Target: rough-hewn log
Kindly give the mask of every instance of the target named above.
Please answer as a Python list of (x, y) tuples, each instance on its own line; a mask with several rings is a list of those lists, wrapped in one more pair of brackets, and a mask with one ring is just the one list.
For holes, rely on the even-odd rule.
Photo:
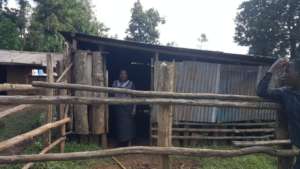
[[(157, 145), (161, 147), (171, 147), (172, 145), (172, 126), (173, 118), (172, 105), (164, 104), (166, 105), (161, 105), (158, 107), (160, 113), (158, 113), (157, 118), (158, 123), (157, 134), (158, 136), (157, 141)], [(160, 78), (159, 81), (162, 82), (158, 84), (157, 89), (159, 91), (174, 91), (175, 85), (174, 87), (175, 79), (175, 64), (170, 64), (162, 63), (159, 68), (161, 72)], [(161, 159), (161, 164), (160, 168), (163, 169), (170, 169), (170, 160), (168, 156), (162, 156)]]
[(45, 90), (43, 89), (38, 87), (34, 87), (30, 84), (18, 84), (2, 83), (4, 84), (0, 84), (0, 92), (5, 91), (32, 91)]
[[(242, 140), (259, 139), (267, 139), (274, 138), (274, 135), (264, 135), (262, 136), (172, 136), (172, 139), (187, 140), (185, 139), (192, 140)], [(154, 139), (157, 139), (157, 137), (156, 135), (152, 135), (153, 140)]]
[[(54, 78), (53, 61), (54, 59), (52, 55), (51, 54), (47, 54), (47, 81), (48, 83), (52, 83), (54, 82)], [(48, 107), (47, 115), (45, 121), (45, 123), (50, 123), (52, 122), (53, 110), (53, 105), (49, 104)], [(52, 135), (50, 129), (45, 135), (45, 145), (47, 146), (51, 144), (51, 139)], [(54, 94), (54, 90), (52, 89), (48, 89), (47, 91), (47, 95), (49, 96), (53, 96)]]
[[(62, 142), (64, 142), (66, 139), (66, 137), (62, 137), (58, 139), (52, 143), (48, 146), (43, 149), (39, 154), (45, 154), (49, 152), (51, 150), (56, 146)], [(30, 162), (32, 163), (25, 164), (22, 168), (23, 169), (28, 169), (33, 166), (34, 163)]]
[(50, 83), (38, 81), (34, 81), (33, 80), (32, 85), (36, 87), (54, 88), (61, 89), (69, 89), (80, 90), (96, 92), (120, 93), (128, 94), (132, 95), (136, 97), (157, 97), (162, 98), (193, 99), (211, 99), (228, 100), (249, 101), (255, 101), (257, 102), (266, 101), (256, 96), (238, 95), (219, 94), (209, 93), (178, 93), (162, 91), (161, 92), (155, 91), (140, 91), (127, 89), (104, 87), (87, 85), (77, 84), (54, 83)]
[[(92, 134), (101, 134), (105, 133), (106, 118), (105, 117), (105, 105), (101, 104), (97, 105), (92, 105), (90, 114), (90, 129)], [(102, 56), (100, 52), (93, 52), (92, 61), (92, 84), (95, 86), (104, 86), (104, 72)], [(105, 97), (104, 93), (93, 93), (93, 96), (96, 97)]]
[(67, 66), (69, 67), (64, 68), (66, 69), (61, 73), (59, 77), (56, 81), (57, 83), (61, 82), (64, 78), (67, 78), (65, 77), (72, 67), (74, 65), (71, 63)]
[[(92, 58), (87, 52), (83, 51), (77, 50), (73, 59), (74, 67), (73, 71), (73, 75), (74, 83), (91, 85), (92, 83), (92, 75), (91, 77), (92, 69)], [(74, 124), (75, 133), (82, 135), (86, 135), (89, 134), (88, 112), (88, 105), (74, 105), (74, 120), (75, 126)], [(75, 96), (86, 97), (91, 95), (91, 93), (84, 91), (75, 91)]]
[(27, 109), (32, 107), (32, 105), (28, 104), (30, 105), (19, 105), (9, 109), (5, 110), (1, 112), (0, 113), (0, 119), (18, 112), (23, 111)]
[(101, 150), (85, 152), (61, 153), (55, 153), (40, 155), (22, 155), (4, 156), (0, 156), (0, 164), (11, 164), (31, 162), (54, 161), (80, 160), (97, 158), (101, 158), (122, 155), (136, 154), (155, 155), (173, 155), (180, 156), (203, 157), (221, 157), (223, 158), (240, 156), (261, 153), (273, 156), (287, 157), (288, 156), (295, 156), (299, 155), (299, 150), (281, 150), (270, 147), (255, 147), (245, 148), (233, 150), (226, 150), (204, 149), (191, 148), (169, 147), (128, 147), (124, 148), (120, 148)]
[(266, 141), (234, 141), (232, 142), (234, 146), (242, 147), (259, 146), (269, 146), (280, 145), (284, 145), (291, 144), (290, 140), (268, 140)]
[[(273, 128), (262, 128), (244, 129), (221, 129), (215, 128), (217, 129), (209, 128), (173, 128), (172, 130), (175, 132), (202, 132), (206, 133), (208, 132), (225, 133), (268, 133), (273, 132), (276, 130)], [(157, 131), (157, 128), (152, 128), (153, 131)]]
[(6, 149), (11, 148), (11, 147), (23, 142), (27, 140), (31, 140), (40, 135), (50, 130), (50, 129), (58, 127), (65, 124), (69, 122), (70, 120), (69, 118), (65, 118), (65, 119), (57, 121), (52, 123), (48, 123), (40, 127), (23, 134), (19, 135), (7, 140), (0, 142), (0, 152)]
[(198, 106), (227, 107), (245, 108), (264, 109), (276, 109), (280, 108), (280, 105), (273, 103), (266, 103), (244, 102), (223, 101), (215, 100), (197, 100), (179, 99), (175, 99), (145, 98), (134, 98), (130, 99), (114, 98), (102, 98), (88, 97), (66, 96), (0, 96), (0, 104), (117, 104), (121, 105), (132, 104), (161, 104), (184, 105)]

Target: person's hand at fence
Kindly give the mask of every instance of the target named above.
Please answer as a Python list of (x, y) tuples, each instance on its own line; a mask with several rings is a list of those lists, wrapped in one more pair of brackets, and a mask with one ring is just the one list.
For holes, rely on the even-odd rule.
[(268, 72), (273, 73), (275, 73), (284, 69), (284, 67), (286, 67), (289, 63), (289, 58), (285, 57), (277, 59), (277, 61), (273, 63), (273, 65), (269, 68)]

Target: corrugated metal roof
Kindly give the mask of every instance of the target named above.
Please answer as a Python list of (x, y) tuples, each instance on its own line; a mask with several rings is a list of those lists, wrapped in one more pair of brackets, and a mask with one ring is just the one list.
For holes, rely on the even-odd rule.
[[(75, 38), (78, 42), (78, 49), (82, 49), (80, 45), (84, 46), (84, 50), (93, 50), (93, 44), (97, 46), (101, 45), (107, 47), (114, 48), (114, 50), (122, 49), (154, 53), (158, 52), (159, 53), (170, 58), (179, 58), (184, 60), (187, 59), (195, 59), (204, 61), (226, 63), (245, 64), (267, 65), (274, 62), (274, 58), (270, 57), (254, 55), (246, 55), (227, 53), (216, 51), (212, 51), (193, 49), (166, 46), (149, 44), (137, 42), (121, 40), (114, 39), (95, 36), (79, 33), (65, 32), (61, 32), (65, 39), (70, 42)], [(94, 49), (98, 51), (98, 48)], [(155, 55), (149, 55), (152, 57)]]
[[(18, 51), (10, 50), (0, 50), (0, 64), (5, 65), (31, 65), (46, 66), (46, 57), (47, 53), (39, 52)], [(59, 61), (57, 60), (62, 60), (63, 56), (62, 54), (58, 53), (51, 53), (54, 57), (54, 62)]]

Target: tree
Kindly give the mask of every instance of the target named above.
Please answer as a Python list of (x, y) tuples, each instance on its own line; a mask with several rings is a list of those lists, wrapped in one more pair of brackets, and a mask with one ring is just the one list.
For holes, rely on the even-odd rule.
[(127, 37), (124, 39), (128, 40), (141, 42), (154, 44), (158, 44), (159, 42), (159, 36), (160, 36), (159, 32), (157, 28), (160, 24), (164, 24), (166, 20), (162, 17), (160, 17), (159, 12), (153, 8), (151, 8), (147, 10), (143, 10), (142, 3), (138, 0), (138, 1), (134, 3), (134, 7), (131, 10), (131, 19), (129, 23), (129, 27), (126, 31)]
[(108, 30), (108, 28), (104, 26), (104, 24), (96, 20), (92, 11), (90, 1), (91, 0), (34, 0), (37, 4), (36, 8), (33, 11), (31, 18), (31, 22), (28, 31), (26, 47), (27, 50), (48, 51), (57, 52), (62, 51), (63, 47), (63, 39), (59, 32), (60, 31), (65, 31), (78, 32), (101, 36), (104, 36)]
[(208, 42), (208, 40), (206, 34), (202, 33), (198, 39), (197, 39), (200, 44), (201, 45), (198, 45), (200, 49), (202, 49), (204, 44), (207, 42)]
[(27, 0), (18, 0), (19, 8), (20, 9), (8, 8), (7, 5), (8, 0), (0, 0), (0, 47), (1, 49), (5, 49), (22, 50), (24, 45), (24, 39), (27, 20), (26, 18), (28, 9), (29, 5), (30, 6)]
[(277, 57), (290, 55), (292, 59), (296, 57), (300, 54), (300, 0), (250, 0), (242, 3), (239, 8), (239, 12), (236, 18), (236, 31), (234, 39), (240, 45), (245, 46), (249, 46), (249, 53), (252, 54), (265, 55)]

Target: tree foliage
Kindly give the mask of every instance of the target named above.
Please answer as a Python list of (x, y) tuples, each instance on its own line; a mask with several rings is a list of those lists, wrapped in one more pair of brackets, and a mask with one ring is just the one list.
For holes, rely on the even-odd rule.
[(8, 0), (0, 0), (0, 49), (11, 49), (18, 50), (23, 49), (24, 44), (23, 41), (25, 35), (26, 21), (26, 14), (28, 10), (29, 6), (29, 4), (27, 0), (19, 0), (17, 1), (20, 7), (19, 9), (12, 9), (7, 7), (7, 4)]
[(300, 54), (300, 0), (250, 0), (242, 3), (239, 8), (239, 12), (236, 18), (236, 33), (234, 38), (236, 42), (240, 45), (245, 46), (249, 46), (249, 53), (252, 54), (267, 55), (277, 57), (290, 55), (292, 59), (296, 57)]
[(61, 51), (63, 47), (63, 39), (59, 33), (59, 31), (66, 31), (86, 33), (90, 34), (95, 35), (103, 36), (108, 30), (102, 22), (97, 21), (92, 12), (91, 5), (89, 0), (35, 0), (37, 6), (34, 10), (31, 19), (31, 23), (28, 29), (27, 44), (26, 48), (30, 50), (47, 51)]
[(158, 29), (156, 28), (160, 25), (158, 24), (164, 24), (166, 20), (162, 17), (160, 17), (159, 12), (153, 8), (151, 8), (147, 10), (143, 10), (142, 3), (138, 0), (138, 1), (134, 3), (134, 7), (131, 10), (131, 19), (129, 23), (129, 28), (126, 30), (127, 36), (125, 39), (128, 40), (141, 42), (154, 44), (158, 44), (160, 40), (158, 40), (160, 35)]

